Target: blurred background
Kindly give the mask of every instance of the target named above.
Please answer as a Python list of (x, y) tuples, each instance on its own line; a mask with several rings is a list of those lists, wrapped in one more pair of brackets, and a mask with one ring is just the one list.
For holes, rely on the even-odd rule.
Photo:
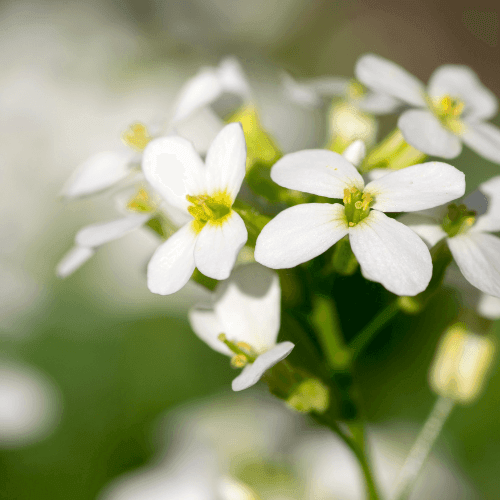
[[(88, 263), (67, 280), (57, 280), (54, 270), (80, 227), (102, 219), (110, 200), (100, 197), (68, 203), (58, 197), (64, 183), (76, 167), (93, 153), (118, 146), (121, 132), (135, 121), (168, 120), (178, 89), (202, 65), (215, 65), (224, 55), (238, 56), (252, 84), (263, 123), (286, 152), (322, 144), (324, 123), (322, 112), (304, 110), (282, 99), (278, 72), (285, 70), (298, 79), (326, 75), (352, 76), (356, 59), (363, 53), (374, 52), (398, 63), (425, 82), (436, 67), (449, 62), (472, 66), (486, 86), (500, 96), (499, 14), (497, 2), (481, 0), (471, 2), (432, 0), (333, 1), (323, 0), (233, 0), (34, 2), (0, 1), (0, 227), (1, 235), (0, 257), (0, 499), (93, 499), (116, 477), (149, 464), (162, 446), (153, 437), (160, 417), (182, 404), (197, 404), (201, 397), (210, 408), (229, 391), (233, 374), (225, 358), (212, 351), (194, 336), (186, 320), (186, 310), (205, 293), (191, 285), (172, 297), (155, 296), (147, 290), (145, 276), (146, 263), (159, 242), (145, 230), (107, 245)], [(440, 294), (430, 305), (431, 312), (423, 317), (401, 317), (383, 331), (358, 363), (368, 417), (374, 429), (385, 429), (384, 439), (404, 454), (435, 400), (427, 384), (427, 371), (442, 329), (457, 311), (451, 294)], [(454, 498), (498, 499), (500, 488), (500, 374), (495, 370), (480, 401), (457, 409), (448, 422), (435, 452), (443, 471), (452, 470), (463, 489)], [(467, 193), (500, 171), (500, 167), (466, 150), (452, 164), (467, 174)], [(301, 416), (299, 426), (310, 425)]]

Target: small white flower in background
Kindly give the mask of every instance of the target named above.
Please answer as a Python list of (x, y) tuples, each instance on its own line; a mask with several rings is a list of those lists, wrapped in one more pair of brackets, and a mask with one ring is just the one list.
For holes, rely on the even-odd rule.
[(464, 174), (448, 164), (433, 162), (416, 165), (391, 173), (366, 185), (361, 175), (347, 159), (336, 153), (324, 150), (306, 150), (286, 155), (274, 165), (271, 171), (271, 178), (281, 186), (331, 198), (343, 198), (344, 204), (316, 203), (298, 205), (283, 211), (266, 225), (257, 239), (255, 258), (257, 262), (275, 269), (290, 268), (305, 262), (323, 253), (348, 233), (352, 250), (360, 265), (363, 277), (380, 283), (391, 292), (400, 295), (415, 295), (426, 288), (432, 275), (432, 264), (429, 250), (417, 234), (400, 222), (386, 216), (383, 212), (415, 211), (440, 205), (445, 200), (450, 201), (462, 195), (465, 190)]
[[(153, 217), (156, 209), (156, 203), (144, 189), (140, 188), (134, 196), (129, 195), (125, 200), (123, 196), (117, 196), (117, 207), (124, 216), (113, 220), (89, 225), (79, 230), (75, 237), (75, 245), (62, 259), (56, 267), (57, 277), (64, 278), (73, 273), (92, 257), (98, 248), (105, 244), (118, 239), (141, 227)], [(128, 194), (131, 190), (126, 190)]]
[(231, 95), (235, 96), (240, 100), (242, 104), (250, 99), (251, 93), (247, 79), (237, 59), (233, 57), (227, 57), (221, 61), (217, 67), (207, 67), (201, 68), (197, 74), (187, 82), (180, 91), (173, 117), (172, 123), (176, 124), (188, 118), (194, 113), (199, 110), (213, 104), (224, 95)]
[(42, 373), (33, 367), (25, 366), (20, 364), (2, 360), (0, 367), (0, 448), (16, 448), (29, 445), (42, 440), (52, 433), (58, 427), (61, 410), (61, 398), (57, 387)]
[(229, 280), (219, 285), (214, 296), (212, 305), (199, 305), (191, 309), (189, 313), (190, 324), (196, 334), (213, 349), (221, 353), (232, 357), (232, 366), (244, 368), (240, 375), (233, 380), (232, 387), (235, 391), (243, 390), (255, 384), (267, 370), (283, 359), (290, 353), (294, 346), (291, 342), (276, 343), (280, 326), (281, 290), (277, 274), (257, 264), (250, 264), (236, 269)]
[(323, 102), (325, 98), (332, 98), (337, 97), (342, 98), (351, 105), (362, 111), (373, 114), (387, 114), (393, 112), (402, 105), (401, 101), (385, 93), (375, 92), (365, 88), (357, 81), (342, 77), (318, 77), (300, 81), (296, 81), (292, 76), (287, 73), (283, 72), (281, 76), (282, 83), (285, 95), (289, 100), (305, 107), (319, 107)]
[(240, 250), (247, 241), (248, 234), (243, 219), (231, 208), (245, 176), (246, 154), (245, 137), (240, 123), (226, 125), (211, 144), (204, 163), (189, 141), (177, 136), (163, 137), (150, 142), (144, 151), (142, 167), (147, 180), (166, 202), (182, 211), (190, 220), (158, 248), (149, 262), (147, 275), (149, 291), (163, 295), (171, 294), (181, 289), (188, 281), (196, 267), (208, 277), (220, 280), (228, 278)]
[(109, 188), (124, 180), (131, 175), (140, 173), (140, 165), (142, 152), (152, 137), (147, 129), (143, 124), (135, 123), (122, 135), (122, 139), (127, 147), (116, 151), (106, 151), (95, 154), (83, 163), (74, 173), (62, 189), (61, 195), (69, 199), (94, 194)]
[(400, 219), (417, 233), (432, 247), (439, 241), (445, 238), (455, 261), (466, 279), (474, 286), (486, 294), (496, 297), (500, 297), (500, 238), (489, 233), (500, 231), (500, 175), (480, 185), (478, 189), (464, 199), (463, 204), (437, 207), (433, 210), (404, 216)]
[(403, 112), (398, 121), (398, 125), (406, 141), (415, 148), (427, 154), (447, 158), (454, 158), (460, 154), (463, 142), (481, 156), (491, 161), (500, 163), (500, 129), (485, 121), (496, 115), (498, 106), (496, 96), (481, 83), (477, 76), (470, 68), (460, 65), (445, 65), (440, 67), (432, 74), (427, 87), (418, 79), (396, 64), (374, 54), (368, 54), (361, 57), (356, 64), (356, 75), (359, 80), (374, 91), (384, 93), (400, 100), (414, 108)]

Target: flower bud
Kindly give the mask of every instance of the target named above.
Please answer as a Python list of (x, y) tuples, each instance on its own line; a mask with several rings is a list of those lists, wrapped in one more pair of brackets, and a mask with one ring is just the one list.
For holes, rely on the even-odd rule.
[(429, 375), (429, 381), (432, 388), (435, 392), (445, 397), (451, 398), (462, 403), (469, 403), (479, 396), (495, 353), (495, 346), (490, 338), (470, 332), (463, 323), (457, 323), (447, 330), (438, 347)]

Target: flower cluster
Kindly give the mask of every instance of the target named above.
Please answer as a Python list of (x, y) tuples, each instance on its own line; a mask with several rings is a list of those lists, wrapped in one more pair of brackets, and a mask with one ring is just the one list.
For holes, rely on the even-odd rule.
[[(231, 367), (243, 370), (232, 382), (233, 390), (240, 391), (264, 379), (271, 392), (297, 411), (310, 412), (349, 441), (335, 422), (359, 418), (359, 397), (351, 382), (357, 356), (374, 334), (398, 312), (419, 313), (444, 283), (450, 285), (455, 262), (465, 279), (483, 295), (461, 319), (461, 333), (444, 339), (431, 378), (431, 387), (443, 397), (464, 403), (477, 394), (493, 357), (494, 344), (488, 339), (490, 323), (485, 320), (500, 317), (500, 239), (493, 233), (500, 232), (500, 176), (492, 178), (462, 200), (466, 190), (465, 175), (453, 165), (439, 161), (425, 161), (427, 154), (451, 160), (461, 153), (462, 142), (487, 159), (500, 163), (500, 130), (486, 121), (497, 112), (497, 99), (468, 67), (447, 65), (435, 70), (427, 87), (396, 64), (371, 54), (361, 57), (356, 66), (357, 81), (334, 77), (298, 82), (288, 75), (283, 76), (283, 97), (305, 106), (320, 106), (324, 100), (331, 99), (329, 136), (318, 148), (284, 153), (261, 123), (250, 86), (236, 59), (228, 58), (215, 68), (204, 68), (182, 88), (170, 123), (160, 132), (135, 123), (122, 137), (129, 151), (99, 153), (82, 166), (62, 192), (68, 199), (107, 189), (115, 196), (122, 215), (119, 219), (86, 227), (77, 233), (74, 248), (58, 267), (58, 274), (65, 277), (90, 257), (99, 246), (145, 225), (164, 239), (152, 256), (147, 267), (147, 283), (151, 292), (165, 296), (179, 291), (190, 279), (210, 290), (207, 302), (190, 309), (189, 320), (196, 335), (213, 349), (231, 358)], [(348, 281), (359, 269), (358, 283), (375, 282), (370, 291), (389, 304), (350, 344), (342, 332), (334, 299), (337, 275)], [(375, 115), (399, 112), (398, 128), (376, 146), (371, 143), (377, 131)], [(486, 346), (477, 363), (467, 364), (468, 347)], [(187, 122), (196, 123), (196, 138), (189, 137)], [(357, 295), (350, 300), (361, 308)], [(466, 325), (471, 322), (484, 325), (480, 328)], [(457, 370), (471, 382), (467, 386)]]

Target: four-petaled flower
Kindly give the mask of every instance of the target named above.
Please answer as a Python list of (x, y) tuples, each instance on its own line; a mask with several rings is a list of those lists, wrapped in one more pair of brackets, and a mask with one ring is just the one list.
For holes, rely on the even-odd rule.
[(211, 144), (204, 164), (190, 142), (178, 136), (163, 137), (150, 142), (144, 152), (142, 165), (144, 174), (148, 181), (169, 204), (183, 211), (191, 219), (158, 248), (149, 262), (147, 275), (148, 287), (152, 292), (164, 295), (176, 292), (186, 284), (196, 267), (208, 277), (220, 280), (228, 278), (240, 250), (247, 241), (248, 234), (243, 219), (231, 208), (238, 193), (245, 175), (246, 153), (245, 140), (241, 124), (233, 123), (224, 127)]
[(391, 292), (401, 295), (414, 295), (424, 290), (429, 282), (432, 274), (432, 264), (429, 251), (417, 234), (403, 224), (387, 216), (383, 212), (415, 211), (440, 205), (445, 200), (450, 201), (462, 195), (465, 190), (464, 174), (448, 164), (433, 162), (416, 165), (391, 173), (366, 185), (356, 168), (341, 155), (325, 150), (306, 150), (286, 155), (274, 165), (271, 171), (271, 178), (281, 186), (331, 198), (343, 198), (344, 204), (316, 203), (297, 205), (282, 212), (264, 227), (257, 240), (255, 258), (258, 262), (274, 269), (294, 267), (321, 254), (348, 233), (352, 249), (360, 265), (364, 277), (380, 283)]
[(234, 271), (230, 279), (219, 285), (214, 295), (212, 304), (196, 306), (189, 311), (189, 319), (194, 332), (213, 349), (221, 353), (232, 357), (232, 365), (243, 369), (242, 373), (233, 380), (232, 387), (236, 392), (254, 385), (267, 370), (283, 359), (290, 353), (294, 346), (291, 342), (276, 343), (280, 325), (280, 310), (281, 290), (277, 274), (255, 263), (239, 267)]
[(500, 231), (500, 175), (482, 184), (459, 205), (453, 204), (448, 206), (438, 207), (430, 211), (403, 216), (402, 220), (426, 241), (431, 247), (444, 238), (457, 264), (465, 278), (474, 286), (486, 294), (496, 297), (500, 297), (500, 238), (489, 233)]
[(410, 145), (427, 154), (446, 158), (454, 158), (459, 155), (462, 149), (462, 142), (488, 160), (500, 163), (500, 129), (484, 121), (493, 117), (497, 112), (498, 104), (495, 95), (482, 84), (475, 73), (468, 67), (460, 65), (445, 65), (440, 67), (432, 74), (426, 89), (421, 81), (396, 64), (374, 54), (368, 54), (361, 57), (356, 64), (356, 74), (358, 79), (374, 91), (383, 92), (401, 100), (414, 108), (403, 112), (398, 121), (398, 125), (405, 139)]

